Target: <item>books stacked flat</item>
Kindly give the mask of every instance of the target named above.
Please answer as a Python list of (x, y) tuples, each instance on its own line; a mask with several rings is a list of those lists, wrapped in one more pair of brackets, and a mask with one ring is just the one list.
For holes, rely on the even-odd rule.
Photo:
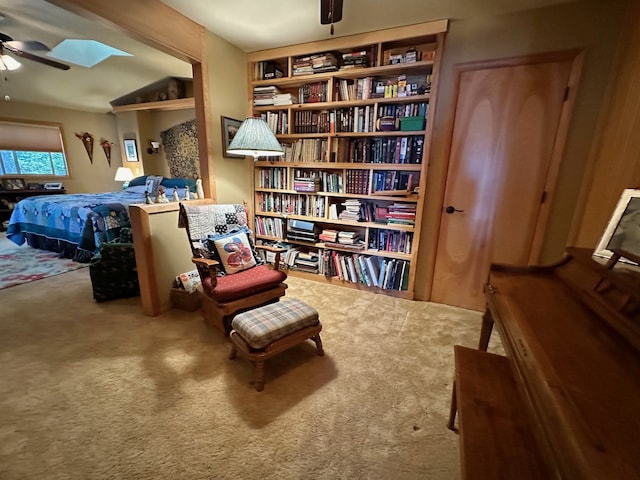
[(302, 57), (298, 57), (294, 59), (292, 67), (292, 73), (294, 76), (311, 74), (313, 73), (312, 58), (311, 56), (306, 56)]
[(348, 199), (340, 205), (345, 207), (343, 211), (339, 215), (339, 220), (356, 221), (360, 221), (361, 217), (361, 204), (359, 200), (355, 199)]
[(290, 93), (280, 93), (273, 96), (273, 105), (290, 105), (298, 102), (298, 98)]
[(315, 228), (315, 224), (312, 222), (294, 219), (290, 219), (289, 222), (286, 235), (287, 240), (309, 242), (314, 243), (318, 240), (318, 235)]
[(326, 53), (319, 54), (317, 55), (313, 55), (311, 60), (313, 73), (319, 73), (333, 71), (338, 71), (338, 61), (334, 54), (330, 52)]
[(416, 208), (416, 204), (396, 203), (388, 206), (387, 220), (387, 224), (396, 224), (413, 225), (415, 224)]
[(338, 232), (337, 230), (329, 229), (323, 229), (319, 236), (319, 239), (324, 242), (337, 243)]
[(315, 251), (299, 251), (294, 260), (293, 267), (298, 270), (313, 273), (319, 273), (319, 254)]
[(341, 69), (347, 69), (364, 68), (369, 66), (369, 60), (368, 55), (366, 51), (356, 51), (342, 54), (342, 65)]
[(354, 245), (359, 243), (360, 236), (358, 232), (348, 231), (339, 231), (338, 236), (338, 243), (350, 245)]
[(314, 193), (321, 190), (321, 177), (312, 177), (310, 178), (294, 178), (294, 182), (293, 186), (295, 191), (300, 192)]
[(275, 86), (259, 86), (253, 88), (253, 105), (255, 106), (274, 105), (274, 96), (277, 94), (281, 94), (280, 90)]

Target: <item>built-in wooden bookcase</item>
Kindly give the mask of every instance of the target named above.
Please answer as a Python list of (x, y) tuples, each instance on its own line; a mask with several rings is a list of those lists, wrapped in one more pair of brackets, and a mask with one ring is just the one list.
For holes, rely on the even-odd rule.
[[(420, 246), (420, 234), (440, 59), (447, 21), (443, 20), (269, 50), (249, 54), (249, 97), (254, 115), (263, 115), (286, 151), (284, 158), (258, 160), (254, 165), (254, 217), (256, 238), (260, 241), (277, 241), (289, 244), (295, 253), (287, 256), (291, 274), (368, 289), (405, 298), (413, 298), (417, 256)], [(264, 105), (274, 93), (285, 104)], [(338, 241), (329, 241), (335, 231), (343, 232)], [(341, 243), (359, 240), (360, 244)]]

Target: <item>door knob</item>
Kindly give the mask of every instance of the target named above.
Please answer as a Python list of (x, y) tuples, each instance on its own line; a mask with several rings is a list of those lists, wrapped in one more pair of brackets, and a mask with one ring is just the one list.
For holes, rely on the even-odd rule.
[(450, 205), (445, 208), (445, 212), (448, 214), (452, 214), (455, 212), (464, 212), (464, 210), (460, 210), (453, 207), (453, 206)]

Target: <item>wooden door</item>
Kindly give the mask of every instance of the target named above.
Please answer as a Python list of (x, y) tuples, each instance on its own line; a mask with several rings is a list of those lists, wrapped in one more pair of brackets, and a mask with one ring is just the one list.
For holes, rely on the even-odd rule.
[[(565, 130), (568, 123), (566, 99), (572, 72), (572, 58), (542, 62), (473, 68), (461, 71), (453, 124), (447, 177), (437, 250), (431, 301), (478, 310), (484, 309), (483, 288), (491, 262), (518, 265), (526, 265), (537, 258), (546, 220), (540, 213), (545, 194), (550, 194), (557, 170), (554, 159), (559, 162)], [(460, 212), (447, 213), (447, 207), (453, 207)]]

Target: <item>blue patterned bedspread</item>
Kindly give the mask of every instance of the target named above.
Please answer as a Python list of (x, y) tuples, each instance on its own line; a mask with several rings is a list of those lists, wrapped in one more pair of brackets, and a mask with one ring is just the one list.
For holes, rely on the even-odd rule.
[(120, 228), (130, 226), (128, 204), (145, 203), (144, 194), (121, 191), (89, 194), (68, 194), (37, 196), (26, 198), (20, 201), (13, 211), (7, 231), (7, 237), (19, 246), (26, 241), (27, 234), (34, 234), (51, 239), (57, 239), (76, 245), (78, 249), (92, 254), (97, 252), (102, 242), (113, 240), (119, 236)]

